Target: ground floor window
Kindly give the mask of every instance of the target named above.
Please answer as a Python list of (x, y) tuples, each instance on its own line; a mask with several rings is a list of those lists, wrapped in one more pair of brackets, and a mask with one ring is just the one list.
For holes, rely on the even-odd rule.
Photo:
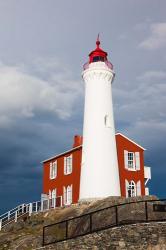
[(136, 196), (136, 186), (134, 181), (130, 181), (128, 187), (128, 197), (132, 197)]
[(51, 190), (53, 191), (49, 190), (49, 199), (50, 207), (56, 207), (56, 189)]
[(126, 197), (130, 197), (139, 196), (141, 195), (141, 183), (140, 179), (136, 184), (133, 180), (129, 181), (125, 180), (126, 192)]
[(72, 185), (68, 185), (68, 186), (63, 188), (63, 197), (64, 205), (70, 205), (72, 202)]
[(136, 196), (136, 185), (134, 181), (129, 181), (129, 183), (126, 179), (125, 183), (126, 181), (125, 185), (126, 183), (126, 197), (132, 197)]

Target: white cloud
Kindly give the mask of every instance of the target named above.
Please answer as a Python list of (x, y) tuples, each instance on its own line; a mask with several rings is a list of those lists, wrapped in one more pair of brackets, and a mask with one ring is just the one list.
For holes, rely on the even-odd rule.
[[(40, 68), (40, 72), (33, 74), (28, 71), (25, 66), (8, 66), (1, 63), (0, 72), (0, 126), (5, 126), (19, 117), (29, 118), (34, 116), (38, 112), (43, 112), (52, 113), (56, 115), (62, 119), (66, 119), (70, 117), (74, 108), (74, 105), (77, 99), (81, 96), (82, 92), (82, 88), (80, 82), (72, 79), (72, 74), (69, 74), (69, 70), (63, 70), (56, 74), (56, 66), (61, 67), (56, 61), (49, 62), (46, 61), (44, 67), (44, 62)], [(47, 71), (47, 75), (44, 76), (44, 70), (46, 66)], [(42, 78), (40, 75), (41, 72)], [(41, 70), (43, 74), (42, 76)], [(34, 70), (35, 73), (35, 67)]]
[(147, 49), (148, 49), (152, 50), (161, 48), (166, 47), (166, 22), (161, 22), (163, 23), (155, 23), (151, 24), (150, 28), (151, 32), (150, 36), (146, 38), (143, 42), (141, 42), (139, 46), (142, 48)]

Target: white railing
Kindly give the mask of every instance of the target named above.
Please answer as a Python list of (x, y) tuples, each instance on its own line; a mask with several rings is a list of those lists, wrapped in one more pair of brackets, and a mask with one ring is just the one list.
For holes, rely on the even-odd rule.
[[(112, 63), (107, 60), (103, 62), (107, 65), (107, 67), (112, 70), (113, 70), (113, 66)], [(91, 63), (87, 62), (83, 65), (83, 69), (85, 70), (89, 68), (89, 64)]]
[(147, 187), (145, 187), (145, 195), (149, 195), (149, 188)]
[(0, 230), (12, 222), (17, 222), (18, 219), (23, 216), (27, 214), (28, 214), (30, 217), (32, 213), (42, 212), (43, 211), (48, 210), (52, 208), (61, 207), (62, 205), (62, 197), (60, 196), (55, 198), (49, 199), (47, 199), (30, 203), (26, 204), (22, 204), (7, 212), (1, 215), (0, 216)]
[(144, 166), (144, 174), (145, 182), (145, 186), (146, 186), (148, 182), (151, 178), (151, 168), (147, 166)]
[(144, 167), (144, 178), (149, 179), (151, 179), (151, 167), (145, 166)]

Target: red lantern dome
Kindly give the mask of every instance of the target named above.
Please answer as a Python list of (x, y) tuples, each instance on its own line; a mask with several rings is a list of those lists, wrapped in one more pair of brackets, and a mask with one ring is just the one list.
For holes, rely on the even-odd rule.
[(84, 68), (85, 71), (89, 66), (90, 63), (99, 62), (105, 62), (105, 63), (111, 70), (113, 69), (113, 65), (107, 60), (107, 52), (106, 52), (100, 48), (100, 45), (99, 34), (96, 41), (96, 49), (89, 54), (89, 62), (85, 64), (83, 68)]
[(96, 49), (89, 54), (89, 63), (100, 61), (107, 61), (107, 53), (104, 51), (99, 47), (100, 45), (99, 35), (98, 35), (96, 43)]

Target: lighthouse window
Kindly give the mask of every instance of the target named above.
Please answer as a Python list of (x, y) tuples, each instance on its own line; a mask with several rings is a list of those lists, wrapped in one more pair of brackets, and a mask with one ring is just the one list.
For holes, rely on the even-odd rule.
[(55, 162), (51, 162), (50, 165), (50, 179), (55, 179), (57, 175), (57, 161), (53, 161)]
[(105, 115), (104, 119), (104, 123), (107, 128), (110, 128), (111, 126), (111, 120), (109, 115)]
[(95, 56), (94, 58), (93, 56), (93, 62), (102, 61), (104, 61), (104, 57), (99, 56)]
[(64, 157), (64, 174), (67, 175), (72, 173), (72, 154), (66, 157)]

